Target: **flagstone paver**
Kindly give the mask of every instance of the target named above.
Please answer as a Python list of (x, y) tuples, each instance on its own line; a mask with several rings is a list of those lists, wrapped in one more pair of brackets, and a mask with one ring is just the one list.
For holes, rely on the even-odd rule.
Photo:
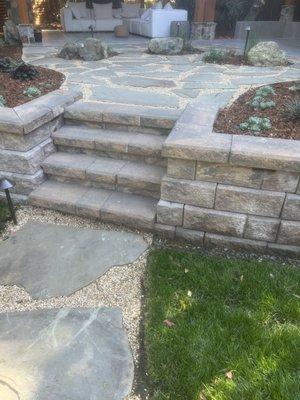
[(85, 400), (90, 399), (121, 400), (130, 393), (133, 380), (133, 361), (127, 338), (122, 323), (122, 315), (121, 310), (115, 308), (75, 309), (65, 309), (42, 310), (0, 314), (0, 345), (1, 361), (0, 398), (4, 400), (51, 400), (55, 399), (64, 400)]
[[(8, 239), (0, 244), (0, 257), (1, 261), (0, 272), (0, 285), (16, 285), (24, 287), (34, 299), (42, 299), (66, 295), (70, 294), (87, 285), (102, 275), (113, 266), (127, 264), (137, 259), (148, 247), (145, 241), (138, 235), (130, 233), (98, 230), (81, 229), (34, 222), (30, 222)], [(84, 193), (79, 193), (79, 200)]]

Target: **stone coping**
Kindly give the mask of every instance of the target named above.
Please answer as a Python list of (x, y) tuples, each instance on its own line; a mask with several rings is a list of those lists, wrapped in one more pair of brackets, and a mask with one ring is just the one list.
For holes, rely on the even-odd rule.
[(29, 133), (35, 129), (50, 121), (64, 112), (64, 108), (69, 105), (82, 98), (82, 92), (76, 89), (61, 88), (42, 96), (22, 105), (11, 108), (6, 107), (0, 108), (0, 133), (7, 133), (24, 135)]
[(213, 132), (213, 125), (219, 111), (219, 106), (206, 106), (197, 101), (188, 105), (164, 143), (162, 155), (165, 157), (223, 163), (234, 165), (273, 170), (278, 170), (300, 172), (300, 141), (294, 140), (227, 134)]

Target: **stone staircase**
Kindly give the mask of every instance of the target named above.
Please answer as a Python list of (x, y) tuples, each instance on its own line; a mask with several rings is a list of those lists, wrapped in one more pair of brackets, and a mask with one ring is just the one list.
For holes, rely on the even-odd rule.
[(53, 134), (53, 140), (58, 152), (49, 155), (43, 162), (42, 167), (48, 179), (44, 183), (31, 193), (29, 200), (30, 204), (37, 206), (100, 219), (104, 221), (152, 230), (155, 224), (157, 203), (160, 196), (160, 189), (162, 177), (165, 173), (165, 161), (161, 156), (162, 146), (167, 135), (171, 130), (180, 114), (178, 110), (131, 106), (79, 101), (71, 106), (67, 107), (64, 114), (64, 125)]

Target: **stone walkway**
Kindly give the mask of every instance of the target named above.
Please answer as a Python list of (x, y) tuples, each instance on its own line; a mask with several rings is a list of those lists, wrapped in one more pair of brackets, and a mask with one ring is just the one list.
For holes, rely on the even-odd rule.
[[(115, 39), (112, 34), (98, 34), (97, 37), (102, 38), (117, 51), (120, 55), (107, 60), (88, 62), (74, 60), (70, 61), (57, 58), (55, 55), (64, 43), (70, 40), (82, 40), (89, 35), (73, 34), (50, 33), (44, 35), (45, 39), (44, 45), (28, 46), (24, 47), (24, 59), (37, 65), (44, 66), (58, 70), (67, 76), (64, 86), (81, 88), (85, 100), (96, 102), (107, 102), (119, 104), (129, 104), (167, 108), (183, 109), (191, 101), (200, 97), (205, 100), (213, 95), (217, 103), (216, 94), (223, 94), (219, 98), (221, 104), (232, 96), (238, 91), (248, 88), (252, 85), (270, 84), (275, 82), (299, 79), (300, 73), (300, 53), (297, 47), (287, 50), (295, 64), (287, 67), (267, 68), (241, 66), (206, 64), (202, 62), (202, 55), (164, 56), (151, 55), (146, 53), (148, 39), (132, 35), (129, 39)], [(231, 45), (230, 42), (215, 42), (219, 46)], [(234, 43), (237, 48), (241, 48), (241, 43)], [(203, 46), (203, 41), (199, 45)]]
[(18, 210), (19, 227), (9, 226), (7, 233), (11, 232), (8, 239), (0, 243), (0, 347), (1, 357), (0, 398), (7, 400), (25, 399), (50, 400), (54, 398), (80, 400), (92, 399), (121, 400), (131, 392), (134, 374), (133, 359), (137, 362), (140, 301), (139, 275), (144, 272), (140, 262), (148, 247), (148, 238), (134, 233), (111, 230), (110, 226), (70, 216), (62, 216), (58, 213), (34, 211), (31, 215), (29, 209)]

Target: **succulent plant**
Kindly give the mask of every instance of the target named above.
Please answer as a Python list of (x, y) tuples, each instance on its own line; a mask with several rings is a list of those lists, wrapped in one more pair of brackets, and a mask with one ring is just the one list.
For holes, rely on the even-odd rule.
[(24, 90), (23, 93), (24, 94), (28, 96), (30, 98), (36, 97), (41, 95), (41, 90), (39, 88), (32, 86), (33, 87), (29, 87)]
[(264, 109), (274, 108), (277, 104), (272, 100), (267, 101), (266, 97), (270, 95), (274, 95), (275, 93), (272, 87), (270, 86), (265, 86), (260, 88), (256, 91), (255, 95), (250, 104), (252, 108), (266, 110)]
[(263, 118), (255, 116), (250, 116), (247, 121), (244, 122), (239, 125), (240, 129), (243, 131), (249, 130), (253, 132), (259, 132), (263, 130), (267, 130), (271, 128), (271, 123), (269, 118)]
[(1, 94), (0, 96), (0, 107), (5, 107), (6, 102), (3, 96)]
[(11, 59), (7, 58), (0, 58), (0, 72), (10, 72), (10, 71), (14, 64)]
[(268, 85), (266, 86), (260, 87), (256, 92), (256, 96), (260, 96), (265, 97), (269, 95), (274, 95), (275, 93), (274, 89), (270, 86)]

